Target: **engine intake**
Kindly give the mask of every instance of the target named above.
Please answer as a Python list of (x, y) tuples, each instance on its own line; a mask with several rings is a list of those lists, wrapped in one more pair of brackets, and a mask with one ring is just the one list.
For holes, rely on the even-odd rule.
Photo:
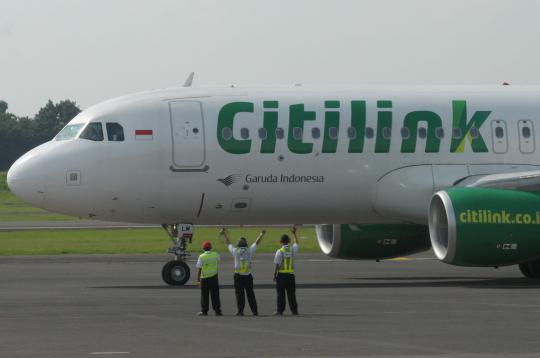
[(316, 231), (319, 245), (323, 253), (332, 257), (347, 259), (365, 259), (370, 260), (391, 258), (428, 250), (430, 247), (429, 235), (427, 226), (420, 225), (398, 224), (363, 225), (335, 224), (333, 225), (316, 225)]
[(503, 189), (483, 188), (454, 188), (438, 192), (432, 197), (428, 215), (430, 239), (436, 256), (445, 263), (463, 266), (499, 266), (516, 264), (532, 260), (540, 256), (540, 195), (536, 193)]

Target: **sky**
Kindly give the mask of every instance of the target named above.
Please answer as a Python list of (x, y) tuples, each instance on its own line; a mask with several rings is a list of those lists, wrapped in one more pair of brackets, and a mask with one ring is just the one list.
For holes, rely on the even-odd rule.
[(133, 92), (182, 85), (190, 72), (195, 71), (194, 85), (315, 84), (499, 84), (505, 81), (515, 84), (540, 84), (540, 0), (277, 0), (144, 0), (0, 0), (0, 98), (8, 102), (10, 113), (32, 116), (50, 99), (54, 101), (69, 99), (76, 101), (82, 109), (109, 98)]

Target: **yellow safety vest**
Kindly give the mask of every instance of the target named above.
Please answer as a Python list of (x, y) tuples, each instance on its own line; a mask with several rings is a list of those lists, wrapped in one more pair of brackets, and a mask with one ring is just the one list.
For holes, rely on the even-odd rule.
[(248, 248), (237, 248), (236, 252), (235, 252), (237, 263), (238, 261), (238, 266), (239, 267), (235, 268), (235, 272), (241, 274), (246, 274), (250, 271), (251, 267), (251, 262), (250, 253)]
[(201, 278), (207, 278), (212, 277), (218, 274), (218, 253), (211, 251), (207, 251), (200, 255), (200, 258), (202, 263), (201, 274)]
[(294, 253), (293, 248), (288, 245), (279, 249), (282, 255), (282, 260), (279, 267), (278, 272), (281, 273), (294, 273)]

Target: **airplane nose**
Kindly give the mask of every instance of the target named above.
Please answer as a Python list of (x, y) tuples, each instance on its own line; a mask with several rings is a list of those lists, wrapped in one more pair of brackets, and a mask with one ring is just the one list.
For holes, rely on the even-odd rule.
[(45, 175), (43, 163), (37, 158), (29, 153), (18, 160), (12, 165), (7, 174), (7, 184), (10, 190), (18, 197), (26, 202), (40, 207), (45, 197)]

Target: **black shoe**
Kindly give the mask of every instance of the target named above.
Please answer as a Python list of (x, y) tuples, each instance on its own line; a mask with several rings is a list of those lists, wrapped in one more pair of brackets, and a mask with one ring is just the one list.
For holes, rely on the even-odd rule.
[(242, 312), (236, 312), (236, 314), (234, 315), (239, 316), (244, 316), (244, 313)]
[(294, 311), (296, 312), (292, 312), (292, 315), (298, 316), (299, 315), (298, 311)]
[(209, 314), (206, 312), (201, 312), (203, 311), (199, 312), (196, 314), (199, 316), (206, 316)]
[(222, 312), (220, 311), (216, 311), (215, 314), (217, 316), (223, 316)]
[(282, 316), (283, 314), (284, 313), (280, 312), (277, 311), (272, 314), (275, 316)]
[(254, 316), (258, 316), (258, 312), (253, 312), (252, 316), (253, 315)]

